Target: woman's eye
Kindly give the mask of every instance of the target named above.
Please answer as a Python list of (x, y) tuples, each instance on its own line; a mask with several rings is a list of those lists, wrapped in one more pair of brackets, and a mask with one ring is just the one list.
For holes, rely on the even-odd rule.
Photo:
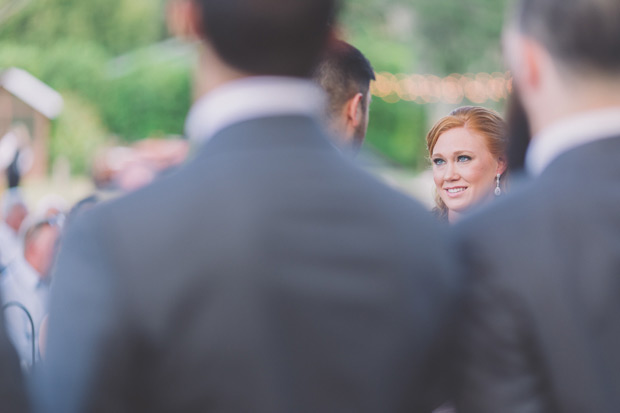
[(470, 161), (471, 159), (471, 157), (466, 155), (459, 155), (457, 159), (458, 162), (463, 162)]
[(441, 165), (445, 164), (445, 161), (443, 159), (437, 158), (435, 159), (433, 159), (432, 162), (436, 165)]

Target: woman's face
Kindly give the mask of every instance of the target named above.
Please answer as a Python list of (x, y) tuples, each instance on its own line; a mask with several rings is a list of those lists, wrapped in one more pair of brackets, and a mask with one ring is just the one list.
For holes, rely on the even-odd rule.
[(431, 156), (434, 180), (439, 195), (449, 210), (449, 216), (454, 213), (461, 213), (473, 205), (491, 198), (496, 184), (496, 175), (505, 171), (505, 163), (494, 158), (488, 149), (483, 137), (464, 128), (465, 127), (450, 129), (439, 136)]

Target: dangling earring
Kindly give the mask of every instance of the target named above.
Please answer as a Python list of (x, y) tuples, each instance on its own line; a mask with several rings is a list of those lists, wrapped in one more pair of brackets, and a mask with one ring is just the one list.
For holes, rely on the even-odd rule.
[(496, 187), (494, 193), (496, 197), (500, 196), (502, 192), (500, 186), (500, 180), (501, 174), (497, 174), (496, 179)]

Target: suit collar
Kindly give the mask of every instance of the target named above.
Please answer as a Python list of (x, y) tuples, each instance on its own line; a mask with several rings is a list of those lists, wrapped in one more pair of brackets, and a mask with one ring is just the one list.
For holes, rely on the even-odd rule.
[(612, 108), (584, 113), (556, 123), (544, 130), (534, 137), (526, 155), (526, 168), (531, 175), (538, 176), (557, 158), (564, 153), (585, 144), (620, 135), (620, 107)]
[(220, 131), (231, 125), (251, 119), (281, 115), (303, 115), (318, 118), (322, 116), (324, 112), (325, 98), (324, 93), (313, 81), (295, 78), (275, 77), (250, 77), (225, 84), (199, 99), (191, 109), (186, 122), (186, 134), (194, 144), (201, 144), (210, 139)]
[(226, 127), (219, 131), (205, 143), (196, 156), (211, 156), (226, 152), (263, 152), (271, 150), (304, 150), (308, 149), (319, 150), (338, 151), (324, 129), (323, 124), (319, 122), (314, 117), (299, 115), (279, 115), (281, 116), (264, 117), (245, 120)]
[[(583, 182), (604, 181), (620, 182), (620, 168), (615, 160), (620, 153), (620, 131), (614, 136), (594, 140), (575, 147), (558, 154), (541, 173), (539, 178), (545, 178), (552, 186), (557, 186), (562, 182), (567, 185), (589, 186)], [(533, 179), (534, 183), (541, 179)]]
[(34, 291), (43, 284), (45, 284), (39, 274), (23, 256), (19, 256), (11, 263), (10, 270), (18, 284), (28, 291)]

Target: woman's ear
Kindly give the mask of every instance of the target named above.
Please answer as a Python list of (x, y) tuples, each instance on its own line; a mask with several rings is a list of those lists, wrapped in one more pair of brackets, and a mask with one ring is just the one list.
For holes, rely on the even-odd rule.
[(496, 173), (502, 175), (506, 172), (508, 164), (507, 163), (506, 157), (503, 156), (498, 159), (498, 165)]

